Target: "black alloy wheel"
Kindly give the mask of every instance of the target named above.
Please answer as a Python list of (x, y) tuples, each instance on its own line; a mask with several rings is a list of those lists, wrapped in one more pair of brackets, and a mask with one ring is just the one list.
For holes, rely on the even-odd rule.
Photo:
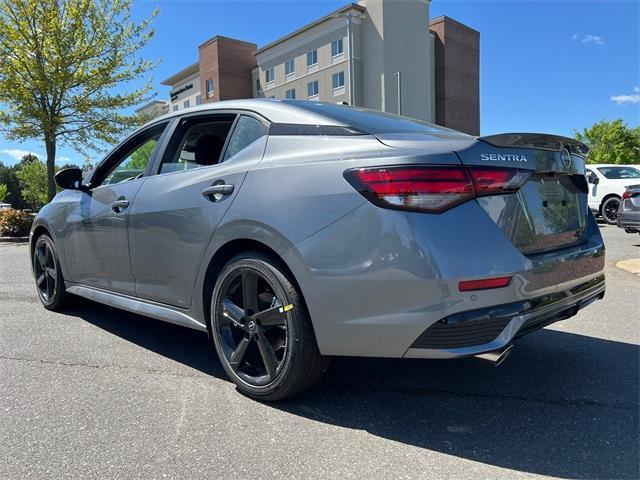
[(44, 307), (51, 310), (58, 310), (66, 303), (68, 295), (65, 288), (64, 281), (56, 254), (53, 242), (47, 235), (43, 235), (38, 238), (35, 246), (33, 256), (33, 269), (36, 283), (36, 287), (39, 298)]
[(306, 308), (295, 287), (287, 278), (278, 264), (257, 253), (252, 256), (233, 259), (222, 271), (215, 286), (212, 302), (212, 334), (217, 353), (226, 372), (244, 394), (264, 400), (277, 400), (294, 394), (316, 382), (327, 367), (327, 360), (319, 354)]
[(605, 222), (612, 225), (616, 224), (617, 214), (620, 204), (620, 199), (617, 197), (610, 197), (603, 203), (602, 208), (602, 215)]

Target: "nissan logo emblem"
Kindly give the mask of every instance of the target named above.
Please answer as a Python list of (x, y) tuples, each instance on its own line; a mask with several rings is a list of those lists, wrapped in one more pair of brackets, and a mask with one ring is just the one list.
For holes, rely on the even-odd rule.
[(566, 147), (562, 149), (561, 155), (561, 159), (563, 164), (566, 169), (568, 169), (571, 167), (572, 161), (571, 153), (567, 147)]

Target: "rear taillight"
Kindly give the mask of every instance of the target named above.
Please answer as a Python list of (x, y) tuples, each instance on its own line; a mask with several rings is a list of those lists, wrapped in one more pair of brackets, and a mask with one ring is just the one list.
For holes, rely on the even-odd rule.
[(625, 199), (631, 198), (631, 191), (629, 190), (625, 190), (625, 192), (623, 194), (622, 198)]
[(531, 172), (517, 169), (454, 166), (388, 166), (352, 169), (345, 171), (345, 178), (364, 196), (372, 202), (380, 207), (431, 213), (439, 213), (476, 197), (488, 195), (505, 194), (515, 192), (526, 182)]

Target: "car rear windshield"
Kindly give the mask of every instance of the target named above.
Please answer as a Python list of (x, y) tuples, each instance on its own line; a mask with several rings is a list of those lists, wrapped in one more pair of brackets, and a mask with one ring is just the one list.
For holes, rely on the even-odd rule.
[(427, 122), (394, 114), (356, 107), (317, 102), (301, 101), (283, 101), (303, 109), (331, 118), (338, 122), (358, 129), (366, 133), (374, 134), (379, 133), (391, 133), (414, 132), (430, 134), (443, 134), (449, 136), (454, 135), (468, 137), (468, 135)]
[(599, 167), (598, 170), (608, 179), (621, 179), (640, 178), (640, 170), (633, 167)]

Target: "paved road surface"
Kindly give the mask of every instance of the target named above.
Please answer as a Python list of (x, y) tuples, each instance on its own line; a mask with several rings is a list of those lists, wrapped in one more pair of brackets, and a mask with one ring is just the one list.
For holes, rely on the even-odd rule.
[(608, 246), (607, 297), (575, 317), (520, 340), (507, 362), (497, 369), (475, 359), (444, 362), (337, 358), (319, 387), (297, 398), (277, 405), (263, 405), (242, 397), (224, 377), (205, 335), (84, 301), (65, 315), (46, 312), (38, 303), (28, 265), (27, 246), (0, 244), (0, 479), (81, 477), (122, 478), (441, 478), (453, 479), (549, 477), (580, 478), (639, 478), (639, 386), (640, 278), (613, 266), (619, 259), (640, 257), (640, 238), (608, 226), (602, 228)]

